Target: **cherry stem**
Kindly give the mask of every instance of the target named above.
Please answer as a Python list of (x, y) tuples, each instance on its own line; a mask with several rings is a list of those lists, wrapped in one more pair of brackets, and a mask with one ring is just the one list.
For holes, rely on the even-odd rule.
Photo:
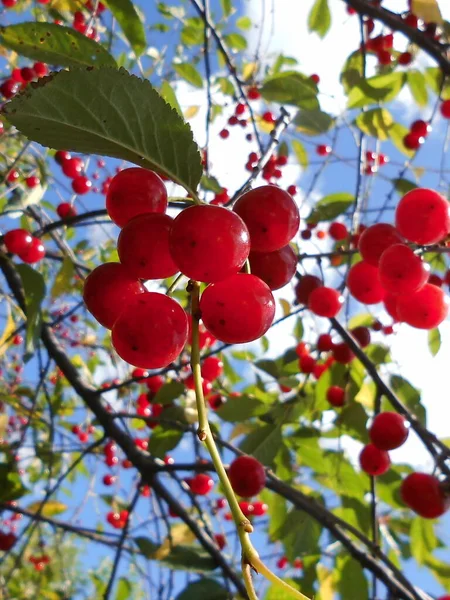
[(309, 600), (307, 597), (276, 576), (261, 560), (256, 550), (251, 543), (249, 535), (253, 530), (251, 523), (242, 512), (228, 477), (209, 425), (206, 405), (203, 394), (200, 357), (199, 328), (200, 313), (199, 306), (200, 284), (195, 281), (190, 281), (188, 286), (191, 296), (192, 331), (191, 366), (194, 381), (196, 401), (198, 416), (198, 438), (207, 448), (229, 505), (238, 534), (242, 550), (242, 563), (245, 586), (250, 600), (258, 600), (251, 577), (251, 568), (278, 586), (290, 592), (293, 598), (297, 598), (301, 600)]

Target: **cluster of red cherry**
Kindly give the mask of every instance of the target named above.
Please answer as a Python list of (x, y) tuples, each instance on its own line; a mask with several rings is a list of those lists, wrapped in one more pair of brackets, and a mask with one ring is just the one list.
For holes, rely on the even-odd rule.
[(31, 233), (24, 229), (19, 228), (8, 231), (3, 237), (3, 241), (8, 251), (12, 254), (18, 255), (22, 261), (29, 264), (33, 264), (43, 259), (45, 255), (45, 249), (40, 239), (33, 236)]
[[(85, 194), (91, 190), (92, 186), (92, 182), (87, 176), (83, 174), (85, 166), (83, 160), (78, 157), (72, 157), (69, 152), (63, 151), (57, 151), (55, 154), (55, 160), (61, 167), (62, 171), (68, 178), (72, 179), (72, 188), (75, 193), (81, 195)], [(70, 216), (75, 216), (76, 212), (71, 205), (67, 203), (63, 203), (66, 208), (58, 210), (58, 214), (62, 219)], [(62, 214), (59, 212), (62, 210)]]
[(36, 62), (30, 67), (14, 68), (11, 73), (11, 76), (5, 79), (0, 86), (0, 92), (4, 97), (6, 99), (10, 99), (20, 91), (26, 87), (28, 83), (44, 76), (48, 74), (48, 66), (42, 62)]
[[(232, 211), (222, 207), (203, 204), (191, 206), (181, 211), (175, 219), (165, 214), (168, 203), (166, 186), (155, 172), (139, 168), (129, 168), (118, 173), (111, 182), (106, 199), (107, 213), (121, 229), (117, 246), (120, 263), (107, 263), (96, 268), (86, 279), (84, 290), (84, 302), (98, 322), (112, 330), (112, 342), (118, 354), (128, 363), (141, 368), (159, 368), (169, 365), (179, 356), (188, 339), (189, 325), (186, 313), (176, 301), (166, 295), (147, 291), (141, 281), (169, 278), (179, 272), (190, 279), (208, 284), (200, 299), (201, 316), (205, 327), (218, 340), (232, 344), (249, 342), (259, 338), (268, 330), (274, 317), (275, 303), (270, 288), (281, 287), (293, 276), (294, 254), (288, 245), (299, 229), (299, 210), (289, 193), (274, 186), (263, 186), (240, 196)], [(239, 272), (249, 257), (258, 275)], [(283, 270), (284, 283), (280, 281), (278, 266), (287, 262), (290, 267)]]

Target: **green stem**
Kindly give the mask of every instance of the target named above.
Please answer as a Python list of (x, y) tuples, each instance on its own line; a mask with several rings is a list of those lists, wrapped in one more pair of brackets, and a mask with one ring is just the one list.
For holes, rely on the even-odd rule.
[(236, 526), (242, 550), (242, 562), (244, 581), (250, 600), (258, 600), (251, 577), (251, 567), (270, 581), (290, 592), (295, 599), (308, 600), (306, 596), (294, 589), (275, 575), (260, 559), (258, 553), (251, 543), (249, 535), (253, 530), (251, 523), (243, 514), (233, 490), (216, 445), (209, 425), (206, 406), (203, 394), (200, 358), (199, 327), (200, 314), (199, 305), (199, 283), (191, 280), (187, 289), (191, 294), (192, 332), (191, 366), (194, 380), (199, 427), (197, 434), (201, 442), (205, 444), (209, 452), (217, 474), (221, 483)]

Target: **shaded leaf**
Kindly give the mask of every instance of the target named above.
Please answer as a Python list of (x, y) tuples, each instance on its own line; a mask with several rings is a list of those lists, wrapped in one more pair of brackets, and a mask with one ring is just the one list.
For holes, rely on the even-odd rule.
[(116, 593), (115, 600), (129, 600), (130, 597), (133, 590), (131, 582), (127, 578), (121, 577), (118, 582)]
[(2, 334), (0, 338), (0, 357), (4, 354), (12, 343), (12, 335), (16, 328), (16, 324), (12, 317), (10, 304), (8, 301), (5, 308), (6, 312), (6, 320), (4, 329)]
[(26, 340), (25, 344), (26, 350), (24, 358), (25, 362), (30, 359), (33, 353), (40, 334), (42, 324), (41, 305), (46, 293), (46, 286), (43, 276), (33, 268), (26, 264), (19, 264), (16, 268), (21, 278), (22, 284), (24, 291), (26, 306), (26, 314), (27, 318), (26, 325)]
[(416, 189), (418, 186), (414, 183), (406, 179), (402, 178), (396, 178), (398, 179), (393, 179), (392, 182), (394, 185), (396, 191), (402, 196), (413, 189)]
[(18, 473), (12, 470), (12, 467), (8, 464), (4, 463), (0, 463), (0, 501), (8, 501), (17, 499), (23, 496), (28, 491), (23, 485), (20, 477)]
[(337, 216), (343, 213), (353, 205), (355, 201), (354, 197), (351, 193), (345, 192), (331, 194), (321, 199), (315, 206), (313, 210), (307, 219), (308, 222), (316, 223), (322, 221), (328, 221), (332, 220)]
[(392, 375), (390, 381), (391, 386), (393, 390), (407, 407), (413, 412), (422, 424), (425, 424), (426, 420), (426, 411), (420, 401), (420, 392), (415, 388), (405, 379), (398, 375)]
[(319, 104), (317, 98), (317, 86), (312, 82), (310, 78), (296, 71), (285, 71), (265, 79), (260, 90), (262, 97), (266, 100), (284, 104), (289, 104), (310, 110), (319, 109)]
[(244, 452), (253, 456), (263, 464), (269, 466), (271, 465), (282, 443), (281, 427), (274, 425), (264, 425), (249, 434), (242, 442), (239, 447)]
[(437, 0), (411, 0), (411, 11), (419, 18), (423, 20), (428, 23), (430, 22), (439, 24), (442, 23), (442, 17)]
[(154, 456), (162, 459), (169, 451), (174, 449), (180, 442), (183, 436), (183, 432), (178, 430), (166, 429), (162, 426), (157, 426), (152, 432), (148, 441), (148, 451)]
[(233, 33), (224, 36), (225, 41), (230, 48), (236, 51), (241, 51), (247, 49), (247, 42), (245, 38), (241, 34), (237, 33)]
[(407, 82), (413, 97), (418, 105), (418, 106), (423, 107), (428, 104), (428, 94), (426, 85), (426, 81), (424, 75), (419, 71), (415, 70), (407, 71)]
[(385, 109), (381, 108), (375, 108), (362, 113), (355, 119), (356, 126), (364, 133), (383, 141), (388, 139), (390, 129), (394, 122), (391, 113)]
[(52, 298), (56, 298), (63, 294), (68, 292), (70, 287), (71, 282), (75, 272), (74, 262), (69, 257), (65, 256), (63, 260), (62, 264), (57, 274), (50, 294)]
[(438, 541), (435, 534), (432, 521), (419, 517), (417, 517), (412, 520), (410, 532), (410, 541), (411, 555), (415, 558), (419, 565), (423, 565), (426, 560), (438, 546)]
[(176, 600), (198, 600), (202, 598), (210, 600), (226, 600), (230, 598), (229, 592), (213, 579), (203, 579), (190, 583), (181, 593), (177, 595)]
[(230, 422), (236, 422), (245, 421), (255, 416), (262, 414), (267, 411), (267, 407), (264, 403), (253, 397), (245, 395), (243, 395), (236, 398), (231, 397), (215, 412), (222, 420)]
[(319, 541), (322, 529), (320, 524), (304, 511), (292, 509), (287, 515), (286, 519), (281, 528), (281, 538), (283, 541), (288, 559), (292, 562), (296, 558), (303, 554), (311, 554), (319, 550)]
[(132, 49), (137, 57), (143, 54), (147, 47), (147, 44), (144, 25), (141, 20), (131, 0), (105, 0), (105, 3), (120, 26)]
[(404, 85), (405, 79), (405, 73), (394, 71), (392, 73), (379, 75), (366, 79), (361, 78), (358, 83), (350, 89), (347, 102), (348, 108), (361, 108), (375, 103), (392, 101), (398, 94)]
[(389, 131), (389, 136), (392, 142), (398, 150), (406, 156), (410, 158), (414, 155), (414, 151), (406, 148), (403, 141), (405, 136), (409, 133), (409, 129), (403, 125), (398, 123), (395, 123), (390, 126)]
[(158, 391), (154, 397), (152, 401), (155, 404), (159, 404), (166, 405), (171, 403), (182, 395), (185, 391), (185, 385), (182, 383), (177, 381), (173, 381), (164, 384)]
[(361, 565), (354, 559), (347, 555), (339, 555), (336, 560), (336, 572), (338, 576), (337, 589), (342, 600), (367, 600), (369, 596), (368, 584)]
[(335, 123), (335, 119), (323, 111), (316, 109), (318, 110), (302, 110), (295, 116), (294, 123), (299, 131), (307, 135), (313, 136), (328, 132)]

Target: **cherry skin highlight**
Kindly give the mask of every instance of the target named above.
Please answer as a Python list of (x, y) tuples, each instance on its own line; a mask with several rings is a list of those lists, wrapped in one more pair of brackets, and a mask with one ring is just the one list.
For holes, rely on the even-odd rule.
[(249, 456), (238, 456), (231, 464), (228, 470), (228, 475), (232, 488), (237, 495), (243, 497), (251, 497), (257, 495), (264, 489), (266, 481), (266, 475), (262, 464), (256, 458)]
[(297, 257), (292, 248), (288, 245), (276, 251), (267, 253), (259, 252), (250, 252), (249, 258), (250, 262), (251, 273), (255, 275), (265, 282), (271, 290), (276, 290), (282, 288), (294, 277), (297, 266)]
[(395, 224), (398, 230), (407, 240), (422, 245), (438, 243), (448, 235), (450, 231), (450, 215), (449, 210), (450, 206), (447, 200), (440, 194), (430, 189), (423, 188), (419, 188), (410, 191), (401, 199), (397, 207), (395, 215)]
[(427, 283), (419, 290), (412, 294), (406, 295), (399, 295), (397, 303), (397, 311), (400, 321), (403, 321), (415, 328), (428, 330), (438, 327), (447, 317), (449, 310), (449, 300), (441, 288)]
[(385, 295), (385, 291), (380, 281), (378, 268), (364, 261), (362, 261), (353, 265), (349, 271), (347, 281), (347, 286), (352, 296), (359, 301), (369, 305), (378, 303), (382, 301)]
[(19, 258), (24, 262), (28, 264), (33, 264), (43, 259), (45, 255), (45, 248), (40, 239), (33, 237), (32, 238), (31, 242), (22, 252), (18, 253)]
[(298, 232), (300, 220), (299, 211), (297, 206), (290, 195), (285, 191), (272, 185), (265, 185), (250, 191), (240, 197), (234, 206), (233, 211), (241, 217), (247, 226), (250, 234), (251, 248), (252, 252), (273, 252), (287, 245)]
[(112, 344), (121, 358), (133, 366), (151, 369), (166, 367), (178, 357), (186, 343), (188, 332), (188, 326), (186, 314), (182, 307), (173, 299), (163, 294), (150, 292), (137, 295), (129, 301), (112, 328)]
[(33, 237), (29, 232), (24, 229), (15, 229), (13, 230), (7, 231), (3, 237), (4, 242), (8, 251), (13, 254), (17, 254), (25, 252), (32, 242)]
[(401, 447), (406, 441), (409, 434), (409, 428), (406, 419), (398, 413), (386, 411), (378, 414), (374, 419), (369, 432), (371, 441), (378, 449), (386, 451), (392, 450)]
[(167, 190), (162, 180), (155, 172), (137, 167), (133, 167), (120, 171), (110, 182), (106, 198), (106, 207), (109, 217), (121, 228), (135, 216), (147, 213), (164, 213), (168, 207)]
[(361, 469), (368, 474), (372, 476), (378, 476), (387, 472), (391, 464), (389, 456), (387, 452), (379, 449), (373, 444), (368, 444), (362, 450), (359, 458)]
[(173, 222), (169, 238), (169, 246), (172, 257), (179, 270), (185, 275), (191, 279), (208, 283), (213, 283), (223, 280), (236, 273), (241, 269), (249, 255), (250, 247), (249, 233), (245, 224), (239, 216), (226, 208), (207, 205), (191, 206), (182, 211)]
[(403, 244), (396, 244), (391, 246), (382, 254), (379, 265), (379, 278), (384, 289), (392, 294), (409, 294), (415, 292), (425, 285), (428, 279), (430, 268), (428, 264), (426, 263), (407, 246)]
[(123, 228), (118, 239), (117, 248), (120, 261), (133, 277), (145, 279), (162, 279), (173, 276), (179, 271), (171, 256), (169, 249), (169, 235), (173, 220), (170, 216), (160, 213), (147, 213), (133, 218)]
[(378, 266), (381, 256), (386, 249), (394, 244), (402, 243), (403, 239), (397, 231), (392, 225), (385, 223), (378, 223), (367, 228), (360, 236), (358, 244), (358, 248), (364, 261), (373, 266)]
[(142, 294), (146, 291), (143, 285), (135, 278), (131, 277), (126, 268), (119, 263), (105, 263), (94, 269), (86, 279), (84, 284), (83, 299), (88, 309), (98, 322), (106, 328), (111, 329), (122, 310), (136, 294)]
[(407, 476), (403, 481), (400, 490), (401, 497), (404, 503), (416, 513), (424, 518), (434, 519), (441, 516), (450, 508), (450, 497), (445, 495), (439, 481), (435, 476), (427, 474), (415, 472)]
[(322, 286), (315, 289), (309, 294), (308, 303), (308, 308), (315, 314), (319, 316), (331, 318), (336, 316), (339, 312), (343, 303), (343, 299), (339, 292), (332, 288)]
[(225, 343), (243, 343), (256, 340), (266, 333), (272, 323), (275, 312), (275, 304), (273, 296), (268, 286), (256, 276), (248, 274), (236, 274), (223, 281), (208, 286), (203, 293), (200, 300), (200, 309), (204, 325), (213, 336)]
[(191, 478), (187, 482), (192, 492), (197, 495), (207, 495), (211, 491), (214, 486), (214, 481), (208, 474), (200, 473)]

